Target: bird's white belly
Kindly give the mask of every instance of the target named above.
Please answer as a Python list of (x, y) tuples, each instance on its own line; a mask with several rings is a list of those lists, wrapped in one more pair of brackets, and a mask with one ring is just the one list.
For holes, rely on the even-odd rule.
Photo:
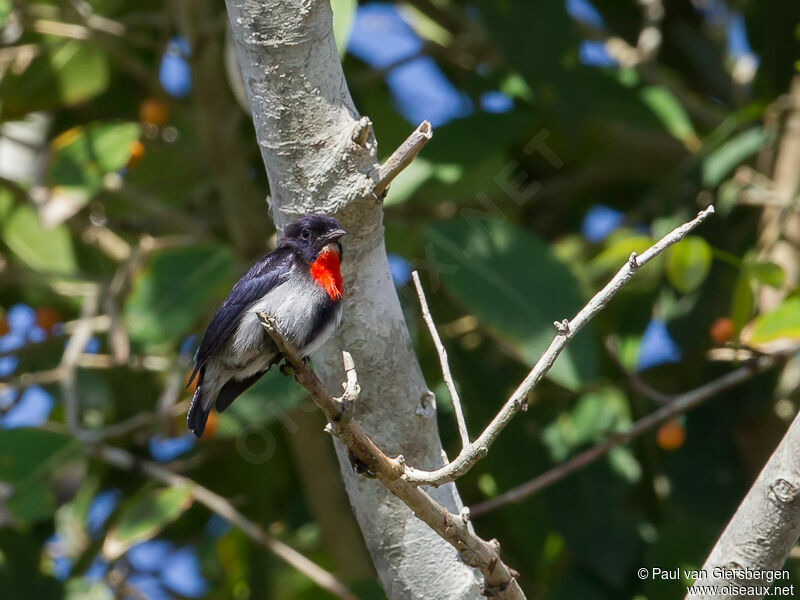
[(290, 281), (274, 289), (257, 302), (247, 311), (230, 342), (233, 353), (239, 355), (262, 351), (264, 344), (267, 340), (266, 334), (257, 316), (258, 311), (273, 316), (277, 322), (281, 333), (285, 338), (302, 356), (306, 356), (328, 338), (341, 318), (341, 308), (337, 307), (338, 315), (307, 347), (301, 347), (311, 334), (319, 306), (327, 300), (325, 292), (310, 280), (301, 280), (298, 282)]

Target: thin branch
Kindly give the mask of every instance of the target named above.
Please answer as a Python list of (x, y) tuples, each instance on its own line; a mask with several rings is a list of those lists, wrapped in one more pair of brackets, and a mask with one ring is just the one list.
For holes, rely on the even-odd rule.
[(624, 433), (613, 435), (603, 442), (576, 455), (563, 463), (527, 482), (491, 499), (470, 507), (472, 516), (484, 514), (507, 504), (519, 502), (564, 478), (601, 457), (614, 447), (625, 444), (655, 427), (697, 407), (705, 401), (718, 394), (742, 383), (782, 362), (782, 358), (762, 356), (751, 364), (743, 366), (717, 379), (676, 397), (667, 404), (637, 421)]
[(0, 379), (0, 393), (8, 388), (17, 389), (22, 389), (36, 385), (45, 385), (55, 383), (61, 380), (64, 373), (63, 369), (57, 368), (20, 374), (19, 376)]
[[(141, 371), (164, 372), (168, 370), (173, 363), (166, 357), (155, 355), (131, 356), (124, 365), (120, 365), (112, 355), (106, 354), (91, 354), (85, 353), (79, 355), (72, 367), (77, 368), (99, 370), (111, 369), (124, 366), (133, 371)], [(0, 378), (0, 391), (9, 388), (25, 388), (37, 385), (44, 385), (61, 382), (70, 375), (70, 368), (60, 365), (55, 368), (25, 373), (15, 376)]]
[(133, 432), (151, 423), (154, 415), (150, 412), (140, 412), (122, 421), (116, 422), (99, 429), (92, 429), (84, 430), (83, 435), (83, 441), (87, 443), (96, 443), (117, 437), (121, 437)]
[(414, 270), (412, 276), (419, 300), (423, 318), (428, 328), (440, 360), (443, 379), (451, 398), (462, 443), (462, 448), (467, 447), (470, 442), (469, 435), (460, 399), (451, 372), (446, 350), (441, 340), (432, 316), (430, 312), (418, 272)]
[[(7, 350), (0, 351), (0, 357), (15, 355), (21, 355), (52, 344), (53, 340), (57, 340), (66, 336), (72, 333), (80, 320), (64, 322), (63, 331), (56, 333), (51, 333), (47, 337), (40, 341), (30, 341), (18, 347)], [(107, 315), (100, 315), (90, 320), (94, 333), (101, 333), (108, 330), (110, 321)]]
[(634, 390), (657, 403), (663, 405), (667, 404), (675, 399), (675, 396), (661, 392), (651, 386), (637, 374), (627, 369), (619, 357), (615, 344), (611, 339), (607, 338), (604, 342), (609, 355), (620, 370), (624, 373), (627, 378), (629, 383)]
[(80, 420), (80, 410), (77, 390), (76, 373), (79, 360), (93, 333), (92, 320), (96, 315), (99, 306), (100, 296), (99, 290), (94, 290), (85, 296), (79, 321), (66, 346), (59, 365), (62, 375), (60, 382), (65, 408), (66, 422), (69, 430), (79, 438), (81, 429)]
[(43, 19), (37, 19), (32, 21), (31, 25), (33, 30), (37, 33), (62, 37), (80, 40), (86, 40), (92, 38), (92, 32), (87, 28), (78, 24), (55, 21)]
[(639, 256), (633, 253), (625, 264), (603, 289), (594, 296), (578, 313), (571, 321), (565, 319), (560, 323), (555, 323), (558, 332), (548, 348), (527, 376), (507, 401), (497, 415), (475, 441), (470, 444), (450, 463), (434, 471), (425, 471), (407, 467), (403, 476), (405, 480), (417, 485), (439, 485), (454, 480), (469, 471), (473, 465), (488, 453), (488, 449), (516, 414), (526, 407), (527, 396), (549, 370), (568, 343), (586, 323), (602, 310), (610, 300), (636, 273), (638, 269), (669, 247), (682, 239), (715, 211), (712, 205), (698, 214), (696, 218), (673, 230)]
[(100, 445), (90, 449), (91, 453), (111, 465), (127, 470), (136, 470), (166, 485), (173, 486), (187, 486), (194, 499), (238, 528), (250, 538), (308, 577), (319, 586), (333, 595), (344, 600), (357, 600), (356, 596), (352, 593), (332, 574), (323, 569), (292, 548), (273, 536), (267, 533), (256, 523), (250, 520), (232, 506), (228, 500), (185, 476), (176, 473), (153, 462), (142, 459), (124, 450), (106, 445)]
[(376, 196), (381, 197), (393, 179), (409, 165), (424, 146), (432, 137), (433, 133), (430, 122), (425, 119), (417, 128), (390, 156), (379, 168), (377, 180), (372, 191)]
[(308, 391), (312, 399), (330, 421), (327, 430), (338, 438), (366, 467), (374, 476), (407, 505), (418, 517), (455, 548), (465, 563), (480, 570), (485, 577), (483, 593), (504, 599), (524, 599), (524, 595), (516, 579), (517, 573), (505, 565), (500, 558), (499, 545), (496, 541), (487, 542), (476, 535), (470, 526), (467, 512), (456, 516), (431, 498), (426, 492), (404, 480), (405, 460), (401, 455), (394, 459), (388, 457), (380, 450), (358, 425), (348, 418), (347, 406), (331, 395), (313, 371), (305, 365), (296, 352), (282, 337), (274, 317), (261, 313), (257, 313), (262, 324), (288, 363), (293, 367), (297, 381)]

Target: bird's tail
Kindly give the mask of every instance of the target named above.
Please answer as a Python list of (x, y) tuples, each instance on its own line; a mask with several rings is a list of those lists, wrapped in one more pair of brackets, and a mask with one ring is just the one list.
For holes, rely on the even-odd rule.
[(204, 366), (199, 372), (196, 387), (187, 416), (187, 426), (194, 434), (198, 439), (202, 437), (211, 408), (211, 402), (207, 407), (203, 407), (203, 400), (204, 392), (203, 387), (205, 370)]

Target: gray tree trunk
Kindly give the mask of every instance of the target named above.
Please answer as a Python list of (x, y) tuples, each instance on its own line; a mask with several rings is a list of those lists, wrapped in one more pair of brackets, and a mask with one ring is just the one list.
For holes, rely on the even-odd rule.
[[(795, 419), (781, 442), (761, 472), (711, 552), (703, 567), (706, 577), (698, 578), (694, 587), (715, 586), (717, 590), (733, 586), (748, 593), (720, 593), (698, 594), (685, 597), (712, 600), (751, 600), (765, 595), (758, 588), (770, 585), (765, 572), (780, 569), (800, 535), (800, 414)], [(744, 578), (742, 570), (765, 577)], [(738, 570), (740, 576), (729, 576)], [(782, 585), (779, 579), (775, 585)]]
[[(347, 349), (355, 359), (362, 391), (356, 411), (356, 419), (387, 455), (403, 454), (411, 465), (429, 469), (442, 465), (442, 450), (437, 428), (435, 402), (426, 385), (417, 362), (389, 270), (384, 245), (381, 204), (371, 191), (377, 167), (377, 148), (371, 130), (366, 138), (356, 135), (363, 126), (350, 95), (334, 43), (329, 0), (225, 0), (271, 190), (270, 212), (278, 228), (304, 214), (318, 211), (336, 215), (348, 233), (344, 241), (343, 273), (346, 289), (344, 321), (335, 338), (313, 357), (316, 370), (330, 390), (338, 390), (343, 378), (340, 350)], [(458, 560), (455, 550), (418, 519), (380, 483), (354, 475), (339, 443), (336, 447), (350, 500), (387, 596), (391, 599), (463, 599), (480, 597), (476, 573)], [(462, 505), (454, 484), (429, 491), (435, 499), (457, 514)]]

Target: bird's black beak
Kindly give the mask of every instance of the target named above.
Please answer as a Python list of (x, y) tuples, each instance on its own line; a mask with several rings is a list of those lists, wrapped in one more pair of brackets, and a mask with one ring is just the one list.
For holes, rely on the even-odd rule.
[(322, 240), (326, 243), (332, 242), (336, 242), (342, 237), (346, 234), (346, 231), (342, 229), (335, 229), (327, 233), (322, 236)]

